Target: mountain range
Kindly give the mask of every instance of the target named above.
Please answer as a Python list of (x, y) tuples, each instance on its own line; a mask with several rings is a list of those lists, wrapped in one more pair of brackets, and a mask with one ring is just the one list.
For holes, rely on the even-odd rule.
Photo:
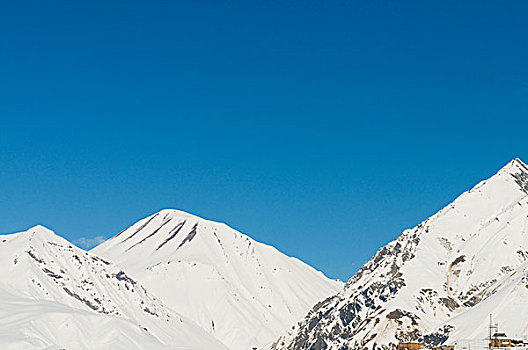
[(276, 339), (304, 315), (315, 302), (337, 292), (344, 283), (330, 279), (297, 259), (288, 257), (272, 247), (255, 241), (223, 224), (212, 222), (176, 210), (162, 210), (130, 227), (90, 252), (84, 251), (42, 226), (36, 226), (24, 232), (0, 236), (0, 293), (2, 306), (0, 310), (0, 346), (11, 349), (195, 349), (212, 350), (260, 348)]
[(480, 342), (487, 337), (489, 314), (511, 336), (523, 338), (528, 334), (528, 236), (528, 167), (518, 159), (514, 159), (489, 179), (481, 182), (434, 215), (413, 228), (406, 230), (396, 239), (380, 249), (346, 284), (340, 292), (315, 305), (302, 322), (272, 345), (273, 350), (324, 349), (391, 349), (400, 342), (415, 341), (430, 347), (441, 344)]
[(328, 279), (324, 275), (298, 260), (287, 256), (270, 246), (257, 242), (224, 224), (210, 221), (176, 210), (163, 210), (140, 221), (94, 249), (93, 253), (115, 263), (145, 284), (154, 293), (174, 309), (193, 320), (231, 349), (242, 350), (260, 347), (274, 340), (304, 316), (314, 303), (335, 293), (343, 286), (341, 282)]
[(514, 159), (493, 176), (461, 195), (440, 211), (415, 227), (406, 230), (377, 252), (346, 284), (329, 278), (296, 258), (288, 257), (273, 247), (256, 241), (224, 224), (207, 220), (182, 211), (166, 209), (146, 217), (89, 251), (82, 250), (45, 227), (36, 226), (20, 233), (0, 235), (0, 346), (7, 349), (120, 349), (243, 350), (249, 349), (302, 350), (391, 349), (400, 342), (417, 341), (429, 348), (441, 344), (455, 344), (460, 347), (480, 347), (487, 336), (489, 315), (511, 336), (522, 339), (528, 334), (528, 168), (522, 161)]

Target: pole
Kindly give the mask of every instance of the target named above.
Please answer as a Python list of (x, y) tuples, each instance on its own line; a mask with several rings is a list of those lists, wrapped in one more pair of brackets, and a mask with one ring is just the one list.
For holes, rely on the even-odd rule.
[(492, 350), (492, 314), (490, 314), (489, 332), (489, 349)]

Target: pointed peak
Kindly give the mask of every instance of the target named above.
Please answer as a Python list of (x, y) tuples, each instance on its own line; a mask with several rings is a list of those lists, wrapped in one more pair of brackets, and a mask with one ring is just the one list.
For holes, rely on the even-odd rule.
[(144, 219), (144, 220), (153, 219), (156, 217), (164, 221), (170, 219), (176, 219), (189, 220), (197, 222), (205, 222), (219, 224), (223, 224), (223, 223), (208, 219), (182, 210), (176, 209), (171, 209), (167, 208), (159, 211), (155, 213)]
[(484, 181), (476, 186), (475, 188), (480, 188), (482, 184), (491, 183), (501, 182), (505, 179), (509, 183), (513, 183), (517, 185), (515, 187), (519, 189), (526, 194), (528, 194), (528, 166), (522, 161), (518, 158), (514, 158), (504, 166), (493, 176), (489, 179)]
[(33, 241), (48, 242), (52, 241), (57, 243), (66, 240), (55, 233), (55, 232), (47, 228), (42, 225), (35, 225), (23, 231), (13, 233), (9, 233), (2, 236), (9, 237), (13, 239), (31, 242)]
[(42, 225), (38, 224), (28, 229), (27, 232), (42, 233), (52, 234), (55, 235), (55, 233), (50, 229)]
[(19, 231), (14, 233), (10, 233), (10, 235), (26, 235), (53, 236), (57, 236), (55, 232), (42, 225), (38, 224), (36, 225), (31, 227), (23, 231)]
[(517, 158), (516, 158), (512, 160), (512, 163), (516, 164), (526, 169), (528, 169), (528, 165), (525, 164), (521, 159)]
[(161, 210), (154, 214), (152, 215), (167, 216), (175, 216), (186, 217), (201, 218), (193, 214), (180, 210), (176, 209), (166, 208)]
[(25, 233), (25, 234), (29, 234), (34, 238), (38, 237), (39, 239), (54, 240), (55, 240), (60, 237), (53, 231), (44, 226), (39, 224), (32, 227), (28, 229)]
[(521, 173), (528, 173), (528, 165), (526, 165), (523, 161), (518, 158), (515, 158), (509, 162), (504, 166), (501, 168), (497, 174), (500, 174), (505, 173), (513, 175)]

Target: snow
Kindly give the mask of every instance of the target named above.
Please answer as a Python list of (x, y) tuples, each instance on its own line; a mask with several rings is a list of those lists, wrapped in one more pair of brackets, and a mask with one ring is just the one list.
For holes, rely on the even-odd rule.
[(130, 321), (117, 317), (103, 315), (70, 307), (63, 304), (51, 301), (23, 298), (0, 292), (0, 344), (2, 349), (18, 350), (37, 349), (63, 349), (96, 350), (111, 349), (122, 350), (146, 348), (153, 349), (170, 349), (154, 337)]
[(478, 343), (486, 336), (490, 313), (508, 335), (519, 336), (528, 334), (527, 264), (528, 258), (528, 167), (518, 159), (514, 159), (491, 178), (480, 183), (433, 216), (414, 228), (403, 232), (397, 239), (384, 247), (348, 281), (343, 290), (324, 304), (312, 310), (298, 327), (276, 342), (274, 349), (304, 349), (312, 345), (325, 343), (327, 349), (340, 349), (344, 346), (391, 347), (400, 341), (417, 340), (433, 345), (439, 343), (452, 344), (470, 339)]
[(96, 248), (92, 252), (114, 262), (137, 279), (174, 310), (191, 319), (232, 350), (244, 350), (263, 346), (271, 342), (302, 318), (315, 303), (337, 292), (342, 286), (342, 282), (332, 280), (297, 259), (286, 256), (274, 248), (258, 242), (224, 224), (203, 219), (181, 211), (167, 209), (143, 219)]
[(447, 342), (455, 343), (463, 339), (468, 343), (470, 338), (473, 342), (488, 337), (489, 315), (493, 315), (493, 323), (498, 322), (500, 331), (505, 331), (510, 338), (528, 340), (528, 263), (524, 263), (516, 269), (513, 273), (503, 276), (498, 282), (493, 285), (493, 294), (471, 309), (454, 317), (445, 323), (454, 326), (454, 331)]
[(299, 260), (285, 256), (274, 248), (257, 242), (223, 224), (208, 221), (180, 211), (165, 210), (139, 222), (94, 250), (96, 254), (82, 250), (40, 225), (18, 233), (0, 236), (0, 348), (20, 349), (141, 349), (234, 350), (264, 346), (285, 332), (307, 312), (314, 303), (340, 290), (343, 282), (331, 280)]
[(0, 236), (0, 349), (129, 349), (246, 350), (254, 347), (279, 350), (324, 349), (388, 349), (401, 341), (420, 341), (431, 347), (438, 344), (456, 344), (459, 349), (485, 346), (490, 314), (508, 336), (528, 341), (528, 183), (528, 166), (515, 158), (490, 179), (481, 182), (434, 215), (383, 247), (345, 284), (330, 279), (297, 259), (286, 256), (274, 248), (256, 241), (224, 224), (211, 221), (177, 210), (166, 209), (141, 220), (89, 252), (76, 247), (43, 226), (36, 226), (24, 232)]
[[(227, 348), (194, 323), (167, 307), (140, 284), (132, 279), (121, 269), (106, 261), (73, 245), (42, 226), (36, 226), (24, 232), (8, 235), (0, 235), (0, 295), (2, 299), (0, 344), (9, 348), (40, 348), (89, 349), (141, 348), (164, 349), (169, 345), (175, 349), (214, 350)], [(124, 342), (117, 345), (116, 338)]]

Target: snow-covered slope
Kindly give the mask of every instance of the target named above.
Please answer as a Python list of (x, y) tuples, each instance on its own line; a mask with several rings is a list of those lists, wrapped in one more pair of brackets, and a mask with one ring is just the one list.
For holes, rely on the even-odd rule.
[(528, 341), (528, 261), (517, 268), (511, 273), (506, 274), (499, 279), (487, 292), (489, 296), (472, 308), (448, 320), (443, 326), (453, 327), (453, 331), (450, 333), (449, 338), (446, 343), (474, 344), (473, 349), (478, 343), (474, 341), (488, 337), (489, 314), (493, 314), (493, 322), (498, 321), (500, 327), (499, 331), (506, 331), (508, 336), (518, 339), (523, 339)]
[(210, 221), (176, 210), (163, 210), (136, 223), (93, 250), (95, 254), (114, 262), (137, 279), (170, 307), (194, 321), (233, 350), (245, 350), (262, 346), (271, 342), (302, 318), (315, 303), (335, 293), (342, 288), (342, 283), (328, 279), (322, 274), (297, 259), (286, 256), (270, 246), (257, 242), (224, 224)]
[(0, 291), (0, 348), (12, 350), (46, 349), (99, 350), (158, 349), (170, 349), (153, 336), (137, 325), (127, 320), (117, 317), (105, 315), (70, 307), (60, 303), (39, 299), (22, 298)]
[[(37, 226), (25, 232), (0, 236), (0, 294), (2, 298), (0, 344), (12, 348), (62, 348), (66, 349), (165, 348), (164, 343), (176, 349), (198, 349), (209, 350), (226, 349), (222, 344), (205, 332), (193, 322), (167, 308), (140, 284), (131, 278), (123, 271), (107, 261), (76, 247), (42, 226)], [(119, 345), (111, 334), (123, 340)]]
[(404, 231), (397, 239), (384, 247), (350, 279), (341, 292), (316, 305), (292, 331), (275, 342), (273, 349), (330, 349), (387, 348), (403, 340), (418, 340), (430, 345), (478, 337), (485, 337), (489, 313), (494, 313), (494, 319), (502, 326), (501, 330), (513, 335), (527, 332), (528, 316), (527, 262), (528, 258), (528, 167), (516, 158), (490, 179), (480, 183), (433, 216), (412, 229)]

